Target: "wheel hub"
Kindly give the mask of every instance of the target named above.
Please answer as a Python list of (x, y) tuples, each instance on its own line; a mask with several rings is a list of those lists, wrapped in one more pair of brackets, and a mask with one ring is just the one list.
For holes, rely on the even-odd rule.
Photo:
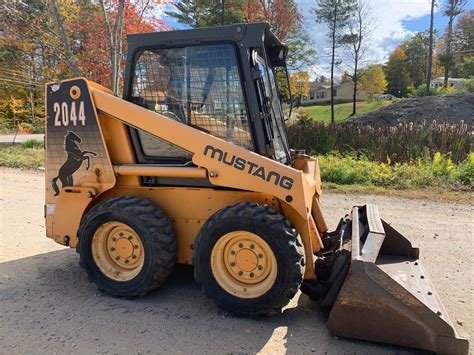
[(107, 222), (99, 227), (95, 233), (93, 238), (92, 249), (94, 261), (99, 268), (106, 276), (118, 281), (128, 281), (137, 275), (143, 266), (144, 260), (144, 249), (140, 238), (136, 232), (126, 224), (118, 222)]
[(218, 240), (212, 251), (212, 267), (213, 273), (218, 283), (229, 292), (243, 298), (257, 297), (270, 289), (276, 276), (276, 260), (270, 247), (262, 238), (253, 233), (245, 231), (235, 231), (225, 235)]

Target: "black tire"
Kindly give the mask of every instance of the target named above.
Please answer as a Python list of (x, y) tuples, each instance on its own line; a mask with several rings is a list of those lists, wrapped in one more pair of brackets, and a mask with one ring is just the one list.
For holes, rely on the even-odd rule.
[[(219, 211), (206, 221), (196, 238), (193, 254), (194, 276), (197, 283), (201, 284), (204, 293), (209, 297), (214, 299), (218, 306), (233, 313), (252, 316), (269, 315), (280, 312), (282, 307), (288, 304), (297, 292), (303, 280), (304, 268), (304, 250), (299, 234), (287, 219), (272, 208), (254, 203), (243, 203), (227, 207)], [(277, 273), (274, 283), (267, 292), (256, 298), (239, 298), (229, 293), (220, 286), (213, 275), (211, 263), (211, 255), (214, 247), (219, 238), (231, 232), (244, 230), (256, 234), (268, 244), (276, 259), (277, 265)]]
[[(99, 289), (117, 297), (132, 297), (142, 296), (162, 285), (170, 275), (176, 263), (176, 238), (170, 221), (159, 207), (153, 204), (149, 200), (130, 196), (119, 196), (96, 205), (84, 216), (81, 222), (78, 234), (78, 250), (80, 254), (81, 264), (86, 270), (89, 276), (97, 285)], [(93, 235), (102, 224), (112, 221), (121, 222), (132, 228), (139, 236), (144, 248), (144, 260), (142, 269), (133, 279), (126, 281), (118, 281), (105, 276), (94, 261), (91, 248)]]

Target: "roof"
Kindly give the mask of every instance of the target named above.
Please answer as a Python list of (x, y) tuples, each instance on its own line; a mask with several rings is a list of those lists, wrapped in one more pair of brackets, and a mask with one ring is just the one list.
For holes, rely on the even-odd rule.
[[(448, 78), (448, 83), (449, 81), (454, 82), (460, 82), (466, 79), (460, 78)], [(433, 81), (444, 81), (444, 77), (438, 77), (432, 80)]]

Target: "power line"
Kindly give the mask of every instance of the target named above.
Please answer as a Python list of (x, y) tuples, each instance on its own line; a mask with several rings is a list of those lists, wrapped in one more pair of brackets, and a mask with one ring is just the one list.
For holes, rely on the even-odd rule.
[(12, 84), (17, 84), (18, 86), (27, 87), (34, 87), (38, 89), (39, 88), (43, 87), (43, 85), (39, 84), (26, 83), (21, 81), (18, 81), (6, 78), (0, 76), (0, 81), (4, 81), (5, 83), (5, 85)]

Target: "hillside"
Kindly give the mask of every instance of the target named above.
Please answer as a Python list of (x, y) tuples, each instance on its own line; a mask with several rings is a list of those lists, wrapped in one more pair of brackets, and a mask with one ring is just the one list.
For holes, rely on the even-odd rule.
[(439, 122), (449, 121), (453, 123), (463, 121), (467, 123), (473, 123), (474, 119), (474, 92), (467, 94), (443, 95), (408, 99), (404, 99), (389, 106), (384, 107), (366, 114), (353, 117), (348, 121), (355, 122), (379, 123), (392, 124), (402, 122), (414, 122), (431, 121), (435, 120)]

